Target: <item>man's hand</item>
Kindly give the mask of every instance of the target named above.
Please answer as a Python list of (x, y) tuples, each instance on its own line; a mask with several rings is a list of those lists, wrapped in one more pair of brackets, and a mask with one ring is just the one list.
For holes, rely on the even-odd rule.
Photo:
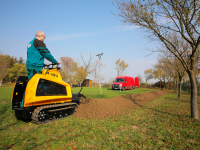
[(58, 64), (60, 64), (60, 61), (58, 61)]

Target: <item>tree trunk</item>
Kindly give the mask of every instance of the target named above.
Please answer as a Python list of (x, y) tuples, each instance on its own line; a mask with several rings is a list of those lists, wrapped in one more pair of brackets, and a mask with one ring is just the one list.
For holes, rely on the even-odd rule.
[(199, 119), (198, 109), (197, 96), (197, 86), (196, 82), (195, 75), (194, 71), (190, 71), (188, 74), (190, 78), (191, 92), (191, 117), (195, 119)]
[(165, 89), (166, 88), (165, 85), (165, 78), (164, 80), (164, 84), (163, 88)]
[(0, 79), (0, 86), (1, 88), (2, 80), (2, 79)]
[(161, 87), (161, 79), (160, 81), (160, 89)]
[(179, 76), (179, 79), (178, 90), (179, 88), (178, 93), (178, 99), (182, 98), (181, 97), (181, 93), (182, 87), (181, 89), (182, 85), (182, 82), (181, 84), (182, 77)]
[(176, 92), (176, 87), (175, 89), (176, 82), (175, 81), (173, 82), (174, 92)]
[(175, 90), (176, 94), (178, 94), (177, 89), (178, 85), (176, 84), (178, 84), (176, 79), (175, 81)]

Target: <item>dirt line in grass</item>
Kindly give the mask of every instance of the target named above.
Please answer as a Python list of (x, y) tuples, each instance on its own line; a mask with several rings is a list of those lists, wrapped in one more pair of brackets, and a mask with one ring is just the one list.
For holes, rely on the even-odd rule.
[(169, 93), (169, 91), (167, 90), (159, 90), (157, 91), (147, 92), (143, 93), (127, 95), (125, 95), (109, 98), (97, 99), (93, 99), (89, 98), (83, 99), (80, 101), (82, 102), (76, 110), (76, 111), (73, 115), (73, 116), (81, 118), (85, 118), (96, 119), (107, 118), (119, 115), (123, 113), (128, 110), (134, 109), (138, 107), (140, 107), (153, 100), (159, 97)]

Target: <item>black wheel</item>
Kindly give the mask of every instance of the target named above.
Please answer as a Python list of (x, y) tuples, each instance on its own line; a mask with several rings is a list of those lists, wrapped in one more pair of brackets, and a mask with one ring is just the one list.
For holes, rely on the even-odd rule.
[(39, 112), (38, 117), (38, 121), (43, 122), (45, 122), (48, 118), (48, 114), (46, 110), (43, 110)]
[(133, 90), (133, 87), (131, 86), (130, 90)]
[(23, 112), (18, 110), (15, 110), (15, 117), (19, 120), (21, 120), (23, 117)]

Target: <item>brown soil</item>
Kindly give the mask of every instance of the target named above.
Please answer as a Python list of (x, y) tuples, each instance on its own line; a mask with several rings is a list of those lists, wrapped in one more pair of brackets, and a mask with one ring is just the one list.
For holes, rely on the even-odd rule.
[(155, 91), (143, 93), (128, 95), (119, 96), (110, 98), (98, 99), (93, 99), (89, 98), (81, 99), (81, 103), (74, 114), (73, 115), (73, 116), (81, 118), (85, 118), (96, 119), (107, 118), (119, 115), (123, 113), (128, 110), (134, 109), (138, 107), (142, 106), (149, 102), (150, 102), (155, 99), (168, 93), (168, 90), (157, 90), (159, 91)]

